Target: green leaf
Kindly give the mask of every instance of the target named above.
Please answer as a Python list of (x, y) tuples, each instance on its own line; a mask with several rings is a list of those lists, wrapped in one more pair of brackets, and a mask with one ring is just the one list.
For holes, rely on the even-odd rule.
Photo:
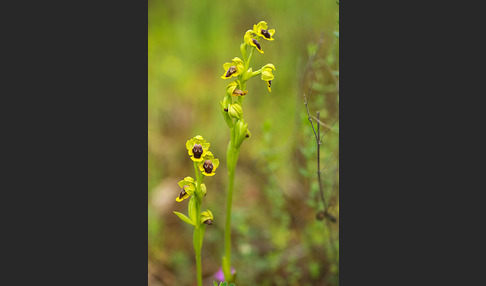
[(193, 222), (185, 215), (179, 212), (173, 211), (173, 213), (174, 213), (183, 221), (194, 226), (195, 226)]

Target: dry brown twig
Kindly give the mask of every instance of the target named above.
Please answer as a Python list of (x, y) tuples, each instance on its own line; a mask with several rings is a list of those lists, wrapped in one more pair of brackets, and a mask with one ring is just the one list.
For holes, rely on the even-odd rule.
[[(321, 177), (321, 173), (323, 169), (320, 168), (320, 148), (322, 144), (322, 140), (325, 134), (330, 130), (335, 132), (332, 128), (337, 121), (337, 118), (331, 126), (330, 126), (319, 120), (320, 112), (316, 110), (316, 117), (311, 115), (309, 109), (306, 95), (304, 92), (304, 104), (306, 108), (308, 119), (310, 123), (315, 136), (316, 143), (317, 147), (317, 176), (319, 187), (319, 191), (323, 207), (323, 210), (318, 212), (316, 217), (321, 220), (327, 217), (331, 222), (336, 222), (336, 218), (328, 213), (328, 207), (326, 206), (323, 187)], [(322, 33), (317, 45), (315, 53), (310, 57), (304, 69), (304, 77), (307, 72), (310, 68), (313, 61), (314, 61), (319, 49), (323, 42), (323, 36)], [(326, 68), (331, 75), (335, 84), (337, 92), (339, 93), (339, 84), (336, 77), (333, 74), (331, 68), (326, 64)], [(319, 124), (327, 129), (321, 137), (320, 134), (320, 128)], [(326, 164), (326, 166), (332, 156), (332, 153)], [(314, 125), (313, 118), (316, 122), (316, 128)], [(311, 91), (309, 89), (309, 97)]]

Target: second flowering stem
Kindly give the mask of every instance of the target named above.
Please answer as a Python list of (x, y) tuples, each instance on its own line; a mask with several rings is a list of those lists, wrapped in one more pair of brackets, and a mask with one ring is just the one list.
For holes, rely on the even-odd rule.
[[(194, 230), (193, 239), (193, 244), (195, 251), (196, 264), (197, 272), (197, 285), (202, 286), (202, 273), (201, 252), (205, 226), (206, 225), (202, 224), (196, 223), (196, 226)], [(194, 166), (196, 178), (197, 184), (196, 182), (196, 187), (195, 196), (191, 199), (195, 200), (195, 206), (197, 217), (197, 222), (201, 222), (201, 214), (202, 192), (201, 187), (203, 176), (199, 170), (198, 165), (195, 161)]]
[[(231, 140), (228, 145), (227, 154), (228, 182), (227, 208), (226, 211), (225, 238), (225, 255), (223, 258), (223, 272), (226, 280), (230, 282), (234, 282), (231, 272), (231, 215), (232, 203), (233, 189), (235, 173), (236, 164), (238, 159), (239, 153), (239, 148), (235, 148), (233, 140)], [(231, 130), (232, 134), (234, 131), (234, 127)]]

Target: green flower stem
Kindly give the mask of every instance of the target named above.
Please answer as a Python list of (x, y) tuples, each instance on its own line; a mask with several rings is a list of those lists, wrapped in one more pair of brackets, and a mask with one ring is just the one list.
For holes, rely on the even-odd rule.
[[(228, 145), (227, 154), (228, 181), (228, 188), (227, 205), (226, 214), (225, 237), (225, 255), (223, 258), (223, 271), (226, 281), (232, 282), (231, 267), (231, 218), (232, 200), (234, 180), (235, 171), (236, 165), (238, 158), (239, 153), (239, 149), (234, 147), (233, 141), (230, 141)], [(233, 127), (231, 131), (232, 133), (234, 128)]]
[[(234, 282), (233, 277), (231, 274), (231, 217), (232, 201), (235, 170), (239, 154), (239, 148), (235, 148), (235, 127), (230, 128), (230, 141), (228, 145), (227, 154), (228, 182), (228, 188), (227, 205), (226, 214), (225, 237), (225, 255), (223, 258), (223, 271), (226, 281), (230, 282)], [(245, 67), (245, 73), (248, 70), (251, 58), (256, 47), (252, 47), (247, 59), (246, 56), (246, 48), (244, 54), (242, 49), (242, 54), (244, 59)], [(239, 75), (239, 83), (242, 90), (246, 90), (246, 81), (242, 80), (243, 75)], [(243, 102), (244, 96), (237, 97), (240, 104)]]
[(201, 184), (203, 176), (199, 170), (196, 162), (194, 162), (194, 167), (197, 181), (195, 194), (196, 200), (197, 222), (194, 231), (193, 239), (193, 243), (195, 251), (196, 264), (197, 272), (197, 285), (202, 286), (202, 275), (201, 254), (202, 243), (204, 232), (204, 228), (200, 227), (201, 215), (201, 205), (202, 197), (201, 188)]
[(200, 242), (201, 238), (201, 231), (199, 231), (203, 228), (201, 228), (196, 227), (194, 231), (193, 241), (195, 252), (196, 259), (197, 275), (197, 284), (198, 286), (202, 286), (202, 276), (201, 257), (201, 246)]
[[(241, 105), (245, 96), (239, 96), (238, 99), (238, 101), (240, 104)], [(241, 84), (241, 88), (243, 91), (247, 89), (245, 89), (246, 87), (246, 82), (244, 82)]]
[(250, 51), (250, 53), (246, 61), (245, 62), (245, 71), (247, 71), (248, 70), (250, 61), (252, 56), (255, 49), (255, 47), (252, 47)]

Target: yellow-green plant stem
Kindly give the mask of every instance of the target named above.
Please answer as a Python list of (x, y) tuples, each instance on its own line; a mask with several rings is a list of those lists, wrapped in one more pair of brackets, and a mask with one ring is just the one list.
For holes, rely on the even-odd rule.
[(203, 228), (195, 228), (194, 233), (193, 240), (195, 252), (196, 261), (197, 275), (197, 284), (198, 286), (202, 286), (202, 276), (201, 257), (201, 249), (199, 241), (200, 241), (201, 237), (201, 229)]
[[(238, 158), (239, 153), (239, 149), (234, 148), (233, 142), (231, 140), (228, 145), (227, 156), (228, 180), (228, 186), (227, 203), (226, 214), (225, 237), (225, 255), (223, 258), (223, 271), (226, 281), (230, 282), (234, 282), (231, 273), (231, 220), (232, 198), (233, 194), (234, 178), (236, 165)], [(233, 132), (234, 127), (230, 130)]]
[[(231, 139), (228, 145), (227, 154), (228, 183), (227, 205), (226, 214), (225, 234), (224, 236), (225, 242), (225, 254), (223, 258), (222, 265), (225, 280), (229, 282), (235, 282), (232, 274), (231, 273), (231, 215), (233, 191), (235, 172), (239, 154), (239, 148), (235, 148), (235, 127), (230, 128)], [(251, 58), (256, 47), (252, 47), (247, 59), (245, 56), (246, 52), (241, 51), (245, 62), (245, 72), (247, 72)], [(238, 78), (241, 90), (245, 90), (246, 82), (241, 74)], [(243, 102), (244, 96), (241, 96), (237, 98), (240, 104)], [(235, 126), (238, 120), (237, 119), (233, 126)]]
[(202, 286), (202, 269), (201, 256), (202, 240), (204, 233), (204, 226), (200, 226), (201, 216), (201, 203), (202, 201), (201, 184), (203, 176), (199, 170), (196, 162), (194, 162), (194, 166), (197, 182), (195, 194), (196, 200), (196, 204), (197, 221), (196, 226), (194, 230), (193, 241), (195, 252), (196, 263), (197, 275), (197, 285)]

